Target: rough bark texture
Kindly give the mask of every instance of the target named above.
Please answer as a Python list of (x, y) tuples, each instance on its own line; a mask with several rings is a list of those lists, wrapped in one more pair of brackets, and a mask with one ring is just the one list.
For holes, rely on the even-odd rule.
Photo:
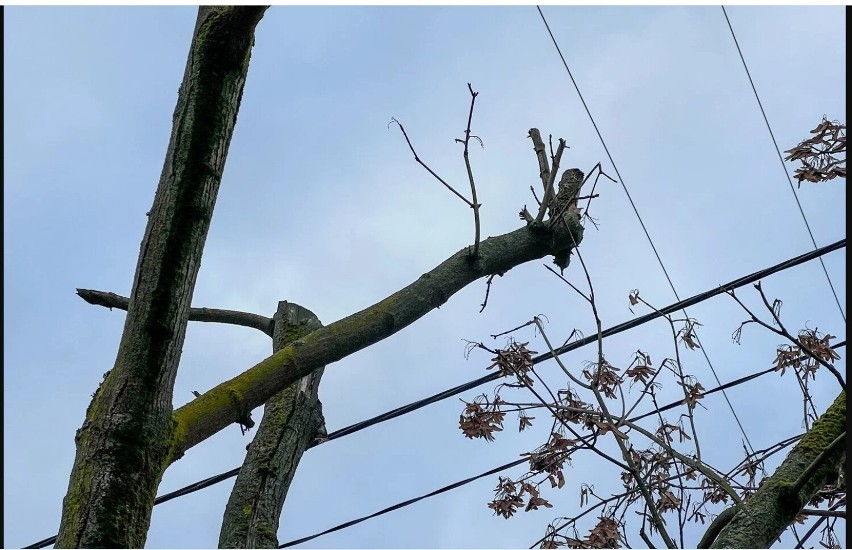
[(795, 517), (819, 490), (836, 479), (839, 467), (845, 454), (845, 445), (840, 445), (830, 453), (820, 467), (810, 475), (798, 492), (792, 490), (797, 481), (818, 456), (837, 438), (846, 431), (846, 392), (841, 392), (834, 402), (790, 453), (779, 467), (747, 501), (741, 505), (729, 523), (721, 531), (710, 548), (769, 548), (793, 521)]
[(352, 354), (396, 333), (447, 301), (453, 294), (479, 278), (493, 274), (501, 274), (520, 264), (552, 254), (564, 254), (581, 242), (583, 229), (576, 214), (568, 214), (565, 227), (549, 229), (536, 225), (523, 227), (513, 232), (482, 241), (478, 256), (472, 258), (467, 249), (460, 251), (410, 285), (372, 306), (299, 339), (238, 376), (217, 386), (175, 412), (176, 428), (172, 460), (178, 460), (185, 451), (229, 425), (242, 420), (248, 412), (259, 406), (287, 386), (316, 370)]
[(77, 451), (65, 501), (56, 547), (139, 548), (144, 546), (156, 490), (172, 452), (173, 435), (172, 392), (188, 318), (189, 306), (244, 86), (256, 26), (266, 9), (255, 7), (200, 8), (174, 118), (171, 138), (136, 268), (125, 325), (115, 364), (93, 397), (84, 422), (76, 434)]
[[(219, 541), (219, 548), (278, 548), (277, 534), (280, 516), (286, 495), (302, 455), (324, 424), (321, 404), (317, 396), (318, 388), (323, 369), (319, 368), (275, 395), (266, 403), (262, 420), (239, 473), (225, 510)], [(322, 326), (320, 322), (312, 312), (298, 305), (282, 301), (274, 317), (273, 351), (276, 352)]]

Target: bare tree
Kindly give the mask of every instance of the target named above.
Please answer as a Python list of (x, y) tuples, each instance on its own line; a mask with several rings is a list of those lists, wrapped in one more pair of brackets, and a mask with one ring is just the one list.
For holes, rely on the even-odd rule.
[[(736, 511), (714, 524), (712, 544), (740, 543), (761, 502), (780, 505), (779, 519), (786, 527), (793, 497), (805, 502), (820, 497), (839, 460), (836, 413), (828, 410), (794, 449), (795, 465), (783, 470), (793, 486), (781, 492), (731, 486), (730, 479), (702, 462), (691, 414), (704, 389), (681, 370), (677, 356), (664, 365), (683, 388), (691, 428), (661, 420), (656, 432), (647, 430), (628, 418), (636, 405), (616, 416), (607, 405), (628, 378), (643, 385), (642, 398), (654, 399), (654, 384), (662, 369), (654, 370), (649, 357), (639, 352), (635, 363), (621, 376), (604, 355), (591, 277), (578, 251), (595, 185), (584, 197), (580, 191), (592, 174), (608, 177), (596, 166), (587, 177), (578, 169), (559, 170), (566, 143), (560, 139), (549, 154), (538, 129), (529, 130), (543, 185), (534, 216), (525, 206), (520, 212), (522, 227), (504, 235), (480, 239), (480, 205), (469, 155), (470, 140), (482, 141), (470, 131), (477, 94), (468, 84), (471, 101), (465, 134), (459, 138), (471, 193), (469, 197), (444, 180), (419, 157), (402, 124), (395, 120), (416, 160), (474, 212), (474, 243), (459, 251), (409, 285), (368, 308), (323, 327), (307, 309), (282, 301), (274, 317), (189, 306), (246, 78), (255, 29), (266, 7), (201, 7), (199, 11), (174, 120), (171, 141), (146, 230), (130, 298), (88, 289), (77, 292), (90, 303), (128, 310), (125, 327), (115, 364), (95, 393), (77, 437), (77, 454), (64, 504), (57, 547), (143, 547), (157, 487), (166, 468), (194, 446), (235, 422), (246, 430), (254, 427), (251, 411), (266, 403), (265, 413), (227, 507), (219, 541), (222, 547), (274, 547), (282, 504), (303, 451), (323, 435), (321, 406), (316, 393), (324, 368), (399, 331), (441, 305), (471, 282), (500, 275), (523, 263), (553, 255), (561, 278), (573, 254), (579, 259), (589, 287), (588, 294), (569, 284), (589, 302), (599, 332), (597, 360), (575, 375), (562, 365), (573, 387), (542, 395), (533, 388), (531, 352), (517, 341), (504, 350), (491, 350), (503, 375), (518, 377), (518, 386), (530, 390), (555, 419), (550, 441), (530, 455), (530, 476), (545, 476), (538, 482), (502, 480), (492, 508), (508, 518), (528, 495), (527, 510), (549, 506), (538, 485), (546, 481), (557, 487), (564, 485), (562, 466), (575, 448), (587, 449), (621, 470), (626, 489), (609, 508), (624, 511), (634, 503), (642, 507), (642, 539), (651, 544), (647, 534), (658, 533), (669, 548), (677, 545), (662, 515), (676, 510), (682, 547), (684, 522), (703, 516), (706, 503), (734, 501)], [(273, 354), (259, 363), (173, 410), (173, 387), (188, 320), (229, 323), (256, 328), (273, 337)], [(505, 402), (498, 398), (468, 404), (462, 426), (467, 436), (488, 438), (501, 426)], [(607, 513), (586, 538), (565, 539), (569, 545), (609, 547), (619, 543), (621, 520)], [(694, 319), (669, 319), (675, 345), (697, 346)], [(832, 359), (799, 337), (795, 348), (831, 371)], [(691, 507), (681, 480), (700, 480), (703, 499)], [(695, 456), (684, 454), (671, 445), (674, 436), (695, 440)], [(634, 431), (651, 441), (652, 448), (638, 449), (630, 441)], [(611, 436), (619, 452), (601, 451), (597, 441)], [(558, 545), (558, 528), (552, 528), (544, 545)], [(521, 412), (531, 406), (517, 404), (522, 427), (531, 420)], [(835, 369), (844, 389), (834, 408), (845, 406), (845, 384)], [(574, 387), (589, 392), (590, 404), (582, 400)], [(527, 323), (545, 335), (540, 319)], [(831, 440), (826, 444), (812, 442), (818, 433)], [(590, 432), (581, 436), (575, 425)]]

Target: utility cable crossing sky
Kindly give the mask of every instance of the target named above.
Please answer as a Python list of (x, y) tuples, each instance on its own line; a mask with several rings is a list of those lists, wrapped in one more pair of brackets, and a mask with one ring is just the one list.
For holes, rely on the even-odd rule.
[[(647, 314), (603, 330), (600, 337), (605, 338), (639, 326), (668, 314), (699, 303), (767, 277), (821, 257), (826, 254), (846, 247), (846, 238), (837, 242), (752, 273)], [(487, 375), (349, 426), (329, 433), (326, 443), (401, 416), (498, 379), (497, 372)], [(528, 460), (523, 458), (484, 473), (453, 484), (429, 494), (416, 498), (312, 536), (285, 544), (281, 548), (297, 544), (403, 507), (463, 485), (485, 476), (516, 466)], [(238, 475), (240, 468), (238, 467), (161, 496), (156, 499), (154, 506), (214, 485)], [(555, 350), (557, 356), (596, 342), (598, 336), (590, 336), (569, 343)], [(743, 383), (774, 370), (769, 369), (755, 375), (751, 375), (707, 391), (705, 395)], [(57, 537), (53, 536), (24, 547), (28, 549), (45, 547), (54, 543)], [(532, 361), (535, 365), (552, 358), (554, 354), (546, 352), (535, 357)], [(678, 405), (679, 401), (634, 418), (637, 420)], [(308, 448), (319, 445), (314, 441)], [(843, 342), (833, 347), (842, 347)]]

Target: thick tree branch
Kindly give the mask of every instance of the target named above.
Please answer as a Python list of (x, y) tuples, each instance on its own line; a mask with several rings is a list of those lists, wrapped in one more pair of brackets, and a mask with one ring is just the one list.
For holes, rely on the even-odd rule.
[[(280, 516), (287, 493), (303, 453), (316, 438), (318, 432), (325, 433), (322, 407), (317, 395), (323, 369), (320, 368), (276, 394), (265, 405), (263, 417), (236, 480), (225, 510), (218, 548), (278, 548), (277, 534)], [(275, 316), (275, 329), (273, 339), (273, 351), (277, 351), (323, 325), (313, 313), (299, 305), (281, 301)]]
[[(842, 391), (825, 413), (814, 423), (813, 427), (790, 452), (784, 461), (776, 470), (749, 499), (739, 506), (735, 515), (713, 542), (710, 548), (768, 548), (794, 520), (804, 506), (823, 487), (832, 481), (845, 454), (845, 450), (838, 445), (825, 456), (821, 456), (846, 429), (846, 394)], [(818, 458), (821, 464), (806, 481), (797, 483), (801, 477)], [(800, 484), (798, 491), (792, 490)]]
[(245, 83), (255, 31), (266, 7), (201, 7), (199, 12), (175, 111), (170, 142), (142, 243), (128, 306), (128, 313), (114, 366), (96, 392), (76, 437), (77, 451), (63, 507), (56, 547), (144, 548), (157, 487), (171, 455), (174, 425), (172, 419), (173, 387), (185, 335), (191, 299)]
[[(239, 311), (207, 308), (189, 308), (189, 321), (207, 322), (229, 324), (254, 328), (263, 332), (269, 336), (273, 336), (273, 319), (261, 315)], [(126, 311), (129, 303), (129, 298), (110, 292), (77, 288), (77, 294), (89, 304), (118, 309)]]
[(466, 247), (410, 285), (369, 308), (320, 329), (286, 347), (238, 376), (219, 385), (175, 412), (176, 430), (172, 460), (178, 459), (185, 451), (240, 419), (242, 411), (249, 411), (266, 402), (270, 397), (298, 379), (323, 366), (331, 364), (396, 333), (447, 301), (455, 293), (479, 278), (494, 274), (504, 273), (516, 266), (566, 248), (566, 243), (579, 243), (582, 238), (582, 227), (576, 214), (569, 227), (551, 231), (527, 226), (502, 236), (488, 238), (481, 243), (479, 254), (472, 262)]

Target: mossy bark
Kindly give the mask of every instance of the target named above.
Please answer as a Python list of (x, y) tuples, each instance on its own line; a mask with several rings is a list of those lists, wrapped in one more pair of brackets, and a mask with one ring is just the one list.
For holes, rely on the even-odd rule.
[(139, 548), (144, 546), (157, 486), (172, 454), (173, 435), (172, 392), (188, 318), (189, 306), (246, 78), (255, 27), (266, 9), (257, 7), (200, 7), (176, 110), (169, 147), (141, 247), (124, 328), (115, 364), (94, 396), (76, 438), (77, 451), (63, 510), (56, 547)]
[(783, 462), (752, 496), (740, 506), (729, 523), (723, 528), (710, 547), (715, 548), (769, 548), (793, 521), (795, 517), (819, 490), (836, 479), (838, 469), (845, 455), (845, 445), (840, 445), (827, 455), (822, 465), (809, 475), (798, 492), (792, 490), (797, 481), (820, 454), (836, 439), (846, 431), (846, 393), (842, 391), (835, 401), (787, 456)]
[[(239, 473), (225, 510), (219, 541), (219, 548), (278, 548), (277, 533), (281, 511), (289, 488), (302, 455), (315, 438), (320, 427), (324, 425), (321, 404), (317, 396), (319, 383), (324, 369), (320, 368), (272, 397), (265, 405), (264, 414)], [(273, 351), (277, 351), (322, 326), (313, 312), (295, 304), (281, 301), (274, 317)]]
[(367, 309), (335, 322), (293, 342), (263, 361), (234, 378), (223, 383), (175, 411), (176, 424), (173, 460), (179, 459), (185, 451), (233, 423), (239, 422), (246, 412), (258, 407), (289, 385), (316, 370), (337, 361), (396, 333), (443, 304), (454, 294), (475, 280), (491, 274), (502, 274), (523, 263), (557, 253), (564, 254), (582, 241), (583, 228), (576, 214), (569, 214), (570, 218), (562, 228), (547, 229), (543, 226), (532, 224), (507, 234), (483, 240), (477, 257), (472, 257), (466, 247), (411, 284)]

